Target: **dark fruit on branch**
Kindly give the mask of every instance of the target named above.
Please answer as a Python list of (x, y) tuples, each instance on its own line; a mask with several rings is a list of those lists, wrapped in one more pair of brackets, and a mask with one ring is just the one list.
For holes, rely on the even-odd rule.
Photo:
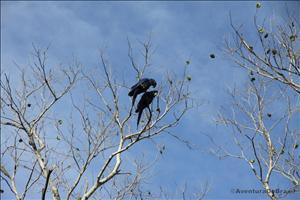
[(253, 82), (256, 80), (256, 79), (254, 77), (250, 79), (252, 83)]
[(264, 29), (262, 28), (263, 27), (259, 28), (258, 32), (260, 33), (264, 33)]
[(31, 104), (29, 103), (28, 102), (27, 107), (31, 107)]
[(210, 58), (214, 59), (215, 57), (215, 55), (214, 54), (210, 54)]
[(268, 49), (266, 53), (269, 54), (270, 53), (270, 49)]
[(20, 137), (19, 142), (19, 143), (23, 142), (23, 141)]
[(187, 59), (186, 64), (189, 65), (190, 63), (189, 59), (188, 61)]
[(273, 55), (276, 55), (277, 54), (277, 50), (275, 49), (273, 49), (272, 52)]
[(300, 146), (298, 144), (294, 144), (294, 149), (296, 149)]
[(292, 183), (295, 185), (299, 184), (297, 182), (293, 180)]
[(294, 42), (296, 40), (297, 36), (298, 35), (291, 35), (290, 38), (291, 41)]
[(271, 113), (268, 113), (267, 116), (270, 117), (272, 116)]
[(34, 141), (30, 140), (29, 143), (30, 147), (31, 145), (33, 149), (36, 150), (37, 150), (36, 143), (35, 145)]
[(268, 36), (268, 33), (267, 32), (264, 36), (265, 40)]
[(256, 8), (261, 8), (261, 3), (257, 2), (256, 4)]

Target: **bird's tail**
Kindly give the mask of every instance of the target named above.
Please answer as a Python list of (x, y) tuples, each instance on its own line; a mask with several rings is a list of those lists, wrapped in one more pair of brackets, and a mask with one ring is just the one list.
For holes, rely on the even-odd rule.
[(134, 106), (137, 95), (134, 94), (132, 98), (132, 106)]
[[(134, 109), (134, 105), (136, 98), (136, 96), (133, 96), (132, 100), (131, 109), (130, 107), (130, 112), (131, 114), (133, 107)], [(135, 112), (137, 113), (137, 111), (138, 113), (137, 108)]]
[[(137, 130), (138, 128), (138, 127), (141, 117), (143, 110), (140, 110), (138, 115), (137, 124)], [(137, 109), (136, 112), (138, 111)]]
[(128, 94), (128, 96), (133, 96), (134, 92), (134, 90), (131, 90)]

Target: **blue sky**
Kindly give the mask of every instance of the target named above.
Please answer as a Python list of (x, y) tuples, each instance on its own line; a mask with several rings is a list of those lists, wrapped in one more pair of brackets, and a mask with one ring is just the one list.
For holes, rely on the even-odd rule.
[[(232, 159), (221, 160), (207, 153), (210, 146), (207, 138), (203, 133), (215, 136), (221, 141), (228, 141), (224, 133), (225, 129), (216, 127), (213, 120), (222, 104), (228, 101), (225, 90), (234, 85), (242, 86), (247, 80), (246, 73), (236, 67), (222, 52), (224, 38), (232, 32), (229, 22), (229, 12), (232, 12), (233, 20), (238, 24), (244, 23), (244, 31), (252, 36), (249, 27), (253, 28), (252, 18), (256, 10), (255, 6), (256, 2), (198, 2), (194, 1), (190, 2), (94, 2), (1, 2), (1, 66), (3, 71), (13, 73), (13, 60), (25, 67), (28, 62), (33, 43), (43, 47), (51, 43), (49, 57), (51, 63), (71, 63), (73, 55), (80, 61), (86, 70), (93, 70), (98, 64), (98, 49), (104, 47), (115, 72), (121, 77), (129, 77), (129, 84), (135, 81), (133, 73), (128, 72), (127, 45), (127, 37), (132, 40), (137, 48), (136, 40), (144, 40), (151, 31), (154, 45), (157, 49), (152, 61), (152, 67), (148, 74), (161, 82), (162, 74), (168, 70), (180, 70), (187, 59), (191, 61), (189, 72), (192, 77), (192, 89), (195, 98), (204, 103), (201, 107), (190, 112), (183, 120), (180, 126), (172, 131), (193, 142), (200, 148), (192, 151), (171, 137), (164, 136), (158, 140), (158, 144), (165, 144), (167, 150), (161, 159), (152, 169), (151, 187), (161, 185), (171, 190), (175, 183), (182, 186), (185, 182), (190, 186), (194, 187), (208, 181), (212, 187), (207, 197), (213, 199), (253, 198), (258, 196), (235, 195), (229, 191), (233, 188), (261, 188), (247, 166), (244, 162)], [(286, 6), (300, 9), (299, 2), (263, 2), (260, 11), (261, 17), (270, 16), (279, 21), (284, 14)], [(149, 145), (145, 148), (140, 144), (137, 149), (144, 149), (151, 158), (153, 146)], [(209, 57), (210, 52), (217, 56), (213, 61)], [(9, 198), (5, 193), (4, 198)], [(133, 150), (131, 157), (135, 155)]]

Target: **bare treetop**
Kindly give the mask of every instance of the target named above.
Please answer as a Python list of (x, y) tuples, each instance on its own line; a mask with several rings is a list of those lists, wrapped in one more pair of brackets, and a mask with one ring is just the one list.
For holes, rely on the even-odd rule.
[[(144, 193), (139, 190), (143, 172), (147, 167), (142, 166), (137, 162), (135, 170), (130, 170), (126, 167), (130, 164), (124, 157), (124, 153), (142, 141), (148, 139), (154, 139), (154, 137), (164, 133), (169, 129), (177, 125), (182, 117), (192, 106), (189, 95), (188, 84), (186, 77), (187, 63), (183, 68), (180, 80), (171, 75), (159, 87), (156, 108), (152, 104), (142, 116), (141, 121), (141, 127), (137, 130), (131, 126), (138, 119), (131, 111), (131, 102), (120, 96), (122, 90), (128, 91), (130, 83), (123, 84), (117, 80), (111, 71), (112, 67), (102, 52), (100, 56), (100, 74), (91, 74), (83, 70), (78, 62), (67, 68), (61, 68), (57, 71), (47, 65), (47, 51), (34, 47), (34, 62), (31, 68), (22, 69), (20, 78), (22, 82), (21, 87), (16, 88), (7, 74), (2, 74), (1, 89), (1, 124), (3, 128), (4, 139), (1, 145), (2, 158), (7, 162), (1, 163), (1, 177), (5, 182), (17, 199), (25, 199), (26, 195), (34, 188), (41, 192), (41, 198), (45, 199), (48, 188), (54, 199), (88, 199), (93, 196), (108, 197), (119, 199), (125, 199), (128, 195), (134, 197), (152, 195)], [(144, 63), (140, 66), (135, 60), (132, 53), (131, 43), (128, 41), (129, 50), (128, 55), (132, 68), (127, 70), (136, 71), (138, 80), (145, 76), (150, 65), (151, 42), (142, 43)], [(27, 179), (22, 190), (17, 183), (21, 172)], [(66, 111), (57, 108), (68, 104), (65, 102), (71, 102), (72, 109), (70, 113), (60, 113)], [(90, 88), (79, 96), (75, 89), (80, 87)], [(91, 169), (98, 171), (92, 176)], [(118, 190), (109, 190), (117, 185)], [(59, 72), (65, 76), (58, 76)]]

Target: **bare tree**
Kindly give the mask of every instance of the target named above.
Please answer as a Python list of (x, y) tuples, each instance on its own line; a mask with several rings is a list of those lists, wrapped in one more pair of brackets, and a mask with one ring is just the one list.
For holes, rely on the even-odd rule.
[[(20, 75), (2, 73), (1, 89), (1, 133), (2, 137), (1, 148), (1, 183), (6, 184), (17, 199), (24, 199), (33, 187), (40, 192), (41, 198), (45, 199), (47, 191), (51, 191), (53, 199), (78, 199), (101, 198), (122, 199), (130, 197), (136, 199), (146, 195), (141, 189), (145, 173), (150, 164), (146, 165), (137, 161), (128, 161), (125, 154), (144, 140), (153, 141), (155, 137), (165, 133), (171, 128), (176, 126), (187, 111), (193, 106), (190, 97), (188, 85), (187, 70), (188, 62), (183, 68), (183, 74), (168, 74), (160, 83), (156, 110), (153, 104), (151, 112), (145, 112), (142, 121), (142, 128), (135, 130), (136, 118), (132, 112), (130, 100), (127, 96), (129, 86), (133, 84), (126, 81), (121, 82), (113, 72), (113, 68), (102, 51), (100, 54), (100, 60), (99, 67), (96, 72), (89, 73), (82, 68), (80, 63), (76, 61), (68, 67), (50, 67), (47, 62), (47, 50), (34, 47), (32, 66), (28, 67), (17, 66), (20, 71)], [(133, 53), (132, 44), (128, 40), (129, 48), (128, 55), (131, 66), (128, 70), (133, 69), (136, 73), (137, 81), (148, 73), (152, 53), (151, 40), (142, 43), (142, 51), (143, 63), (139, 64)]]
[(274, 20), (276, 19), (259, 20), (258, 11), (254, 17), (254, 28), (257, 40), (249, 39), (243, 33), (241, 29), (242, 26), (238, 27), (234, 25), (230, 15), (231, 26), (234, 32), (233, 35), (233, 40), (226, 40), (225, 42), (226, 50), (237, 65), (247, 70), (251, 73), (255, 73), (262, 76), (282, 83), (288, 86), (296, 92), (300, 94), (300, 82), (299, 78), (300, 74), (300, 48), (299, 50), (300, 41), (298, 36), (300, 26), (297, 20), (299, 17), (299, 12), (291, 16), (288, 11), (288, 18), (282, 23)]
[[(216, 144), (214, 138), (211, 138), (217, 148), (211, 151), (221, 157), (230, 157), (244, 160), (249, 166), (254, 175), (261, 184), (270, 199), (277, 199), (285, 196), (291, 193), (299, 192), (300, 188), (300, 171), (299, 144), (299, 117), (300, 105), (299, 101), (300, 85), (300, 57), (299, 40), (298, 36), (299, 32), (299, 25), (295, 18), (288, 16), (288, 19), (282, 24), (275, 24), (270, 19), (271, 26), (266, 26), (266, 20), (258, 21), (258, 12), (254, 17), (254, 27), (256, 38), (251, 40), (242, 31), (241, 27), (234, 25), (230, 15), (231, 26), (233, 30), (233, 40), (226, 40), (226, 51), (238, 66), (247, 70), (249, 81), (243, 89), (234, 89), (229, 92), (232, 100), (231, 106), (222, 108), (217, 120), (217, 122), (233, 129), (231, 138), (238, 148), (238, 151), (230, 150), (222, 145)], [(275, 179), (280, 180), (285, 179), (290, 182), (289, 188), (281, 188), (283, 191), (274, 191), (279, 186)], [(256, 8), (259, 9), (261, 5), (259, 3)], [(278, 184), (282, 187), (285, 185)]]
[(281, 188), (292, 193), (299, 191), (299, 165), (300, 161), (298, 156), (299, 134), (299, 128), (296, 123), (299, 118), (300, 105), (298, 96), (288, 96), (285, 90), (278, 89), (279, 94), (270, 94), (271, 87), (270, 82), (266, 82), (257, 78), (255, 82), (251, 82), (246, 89), (242, 91), (234, 90), (230, 92), (232, 99), (231, 109), (222, 109), (217, 122), (233, 129), (232, 139), (238, 148), (240, 152), (229, 150), (224, 147), (217, 145), (218, 148), (213, 150), (213, 153), (221, 157), (231, 157), (240, 159), (246, 162), (257, 179), (261, 182), (262, 186), (267, 192), (268, 196), (273, 200), (288, 194), (288, 192), (275, 193), (276, 179), (282, 177), (290, 181), (290, 188)]

